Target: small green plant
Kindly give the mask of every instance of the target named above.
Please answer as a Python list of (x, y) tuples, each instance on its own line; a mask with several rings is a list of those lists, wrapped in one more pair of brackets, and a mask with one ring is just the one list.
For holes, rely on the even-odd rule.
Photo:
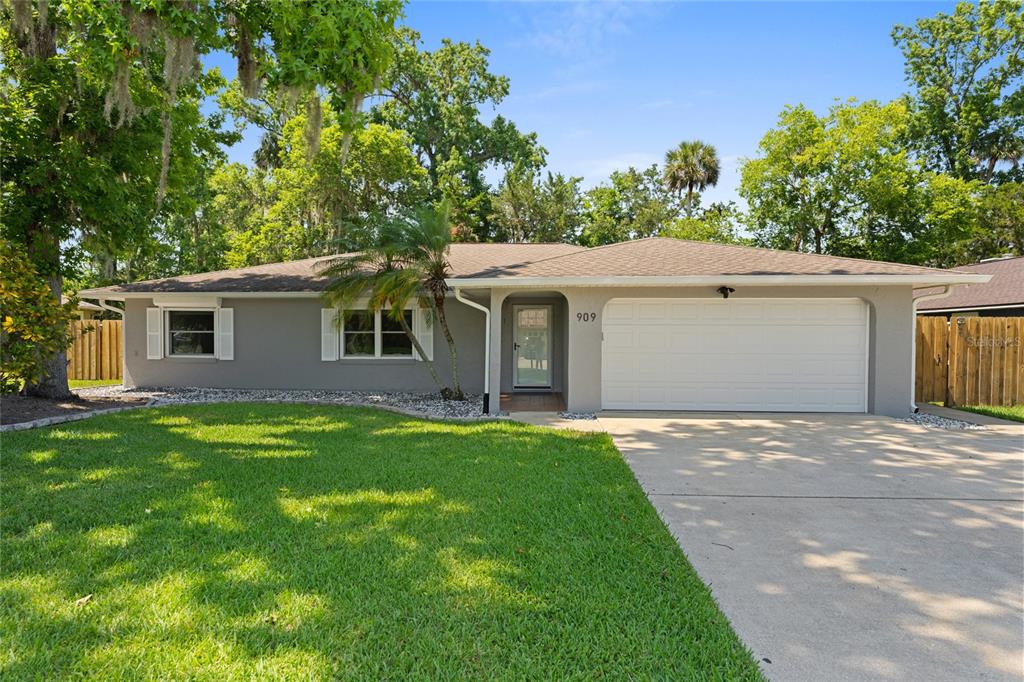
[(72, 340), (68, 322), (75, 317), (75, 302), (60, 303), (23, 250), (7, 240), (0, 240), (0, 355), (0, 393), (18, 392), (24, 384), (36, 382), (42, 378), (46, 360), (67, 347)]

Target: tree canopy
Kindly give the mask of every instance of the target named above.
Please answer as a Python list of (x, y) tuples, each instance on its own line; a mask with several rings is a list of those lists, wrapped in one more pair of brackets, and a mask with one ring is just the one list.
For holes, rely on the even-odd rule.
[[(128, 244), (144, 245), (175, 210), (188, 211), (188, 205), (166, 206), (172, 169), (178, 182), (196, 173), (206, 151), (230, 139), (220, 137), (221, 115), (203, 116), (198, 105), (218, 84), (218, 73), (205, 71), (200, 58), (214, 50), (228, 50), (236, 57), (242, 86), (249, 95), (264, 87), (298, 94), (307, 93), (311, 103), (326, 92), (348, 131), (358, 126), (361, 99), (381, 80), (393, 57), (393, 28), (402, 6), (400, 0), (306, 1), (268, 0), (239, 3), (211, 0), (183, 4), (169, 0), (65, 0), (33, 3), (17, 0), (3, 5), (0, 39), (4, 78), (0, 82), (0, 132), (5, 142), (0, 152), (4, 172), (2, 236), (24, 246), (40, 275), (47, 277), (54, 297), (59, 298), (78, 249), (86, 245), (97, 251), (123, 251)], [(30, 390), (48, 396), (68, 394), (63, 354), (54, 357), (44, 382)], [(320, 127), (311, 126), (314, 145)]]
[(975, 3), (959, 2), (953, 12), (920, 19), (913, 26), (894, 26), (893, 39), (904, 55), (907, 80), (913, 88), (911, 99), (913, 109), (911, 146), (919, 153), (929, 169), (966, 180), (977, 179), (987, 182), (1012, 167), (1012, 177), (1018, 177), (1019, 163), (1024, 156), (1024, 16), (1020, 0), (994, 0)]
[(498, 114), (487, 124), (482, 119), (482, 108), (498, 106), (509, 93), (509, 78), (491, 73), (488, 60), (490, 51), (479, 43), (471, 44), (445, 39), (436, 51), (421, 50), (419, 33), (405, 28), (396, 36), (396, 57), (381, 92), (383, 100), (372, 109), (373, 120), (409, 132), (418, 160), (428, 173), (432, 198), (435, 202), (445, 198), (451, 202), (454, 220), (477, 239), (493, 238), (489, 189), (483, 173), (490, 167), (518, 165), (532, 167), (543, 166), (546, 151), (538, 143), (536, 133), (521, 133), (513, 122)]
[[(445, 39), (429, 50), (413, 28), (399, 25), (404, 0), (195, 0), (9, 0), (0, 7), (0, 217), (0, 235), (27, 259), (57, 301), (68, 279), (70, 288), (340, 253), (379, 245), (388, 225), (444, 208), (450, 240), (569, 241), (591, 246), (657, 235), (946, 266), (1007, 254), (1024, 254), (1024, 13), (1020, 0), (986, 0), (893, 28), (892, 39), (903, 55), (909, 92), (892, 102), (839, 100), (826, 112), (795, 103), (785, 108), (752, 157), (741, 162), (739, 194), (747, 206), (704, 200), (724, 175), (715, 145), (678, 130), (662, 164), (616, 169), (607, 178), (572, 177), (547, 167), (547, 152), (534, 132), (524, 131), (500, 110), (513, 84), (492, 68), (487, 46)], [(250, 163), (228, 163), (226, 151), (254, 128), (262, 135)], [(59, 354), (33, 389), (52, 396), (67, 391)], [(238, 75), (228, 83), (210, 57), (228, 54)]]

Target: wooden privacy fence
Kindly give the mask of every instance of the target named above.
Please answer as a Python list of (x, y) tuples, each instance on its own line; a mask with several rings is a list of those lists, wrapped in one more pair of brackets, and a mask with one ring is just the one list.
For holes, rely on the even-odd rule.
[(123, 342), (123, 320), (77, 320), (71, 322), (71, 332), (75, 339), (67, 351), (69, 379), (104, 380), (113, 380), (122, 379)]
[(988, 405), (1009, 406), (1024, 403), (1024, 317), (970, 317), (954, 318), (948, 321), (942, 317), (918, 317), (916, 335), (916, 378), (915, 393), (917, 402), (944, 402), (947, 406), (964, 405)]

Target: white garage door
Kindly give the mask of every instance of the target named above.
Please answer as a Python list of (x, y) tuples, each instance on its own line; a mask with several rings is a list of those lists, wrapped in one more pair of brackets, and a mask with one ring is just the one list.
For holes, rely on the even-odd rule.
[(858, 299), (785, 299), (741, 300), (731, 299), (614, 299), (607, 304), (603, 317), (602, 400), (604, 409), (866, 412), (867, 305)]

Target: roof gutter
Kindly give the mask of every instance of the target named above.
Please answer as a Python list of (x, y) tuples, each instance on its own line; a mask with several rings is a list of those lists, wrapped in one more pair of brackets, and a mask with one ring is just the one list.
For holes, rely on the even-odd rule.
[(478, 310), (483, 311), (485, 318), (484, 361), (484, 379), (483, 414), (489, 414), (490, 410), (489, 392), (490, 384), (490, 378), (489, 374), (490, 366), (490, 338), (491, 334), (490, 315), (490, 309), (482, 305), (464, 297), (460, 288), (455, 288), (454, 293), (456, 300)]
[(911, 399), (910, 404), (912, 413), (919, 413), (919, 408), (916, 402), (916, 349), (918, 304), (922, 302), (942, 299), (951, 295), (955, 286), (948, 284), (943, 286), (943, 291), (936, 293), (913, 298), (911, 315), (912, 325), (911, 362), (911, 370), (910, 393)]
[(96, 301), (96, 305), (103, 310), (114, 313), (123, 318), (123, 309), (112, 306), (108, 304), (106, 298), (102, 298), (86, 297), (89, 298), (94, 298)]
[[(842, 274), (808, 275), (780, 275), (774, 274), (752, 275), (672, 276), (536, 277), (525, 276), (485, 277), (459, 277), (447, 279), (447, 284), (451, 289), (512, 288), (521, 289), (563, 287), (618, 287), (749, 286), (817, 286), (828, 285), (869, 286), (899, 285), (923, 288), (955, 284), (987, 283), (993, 275), (974, 273), (950, 273), (903, 275), (864, 275)], [(227, 298), (319, 298), (323, 293), (319, 291), (199, 291), (193, 290), (171, 291), (115, 291), (95, 289), (79, 292), (80, 297), (123, 301), (132, 298), (151, 298), (155, 296), (197, 295)]]
[(835, 285), (907, 285), (917, 287), (931, 287), (952, 284), (986, 283), (991, 279), (991, 275), (972, 273), (950, 273), (931, 274), (867, 275), (845, 274), (804, 275), (789, 274), (686, 276), (619, 276), (587, 277), (552, 277), (508, 276), (504, 277), (454, 278), (448, 280), (449, 286), (467, 288), (530, 288), (560, 286), (593, 287), (672, 286), (771, 285), (800, 286)]

